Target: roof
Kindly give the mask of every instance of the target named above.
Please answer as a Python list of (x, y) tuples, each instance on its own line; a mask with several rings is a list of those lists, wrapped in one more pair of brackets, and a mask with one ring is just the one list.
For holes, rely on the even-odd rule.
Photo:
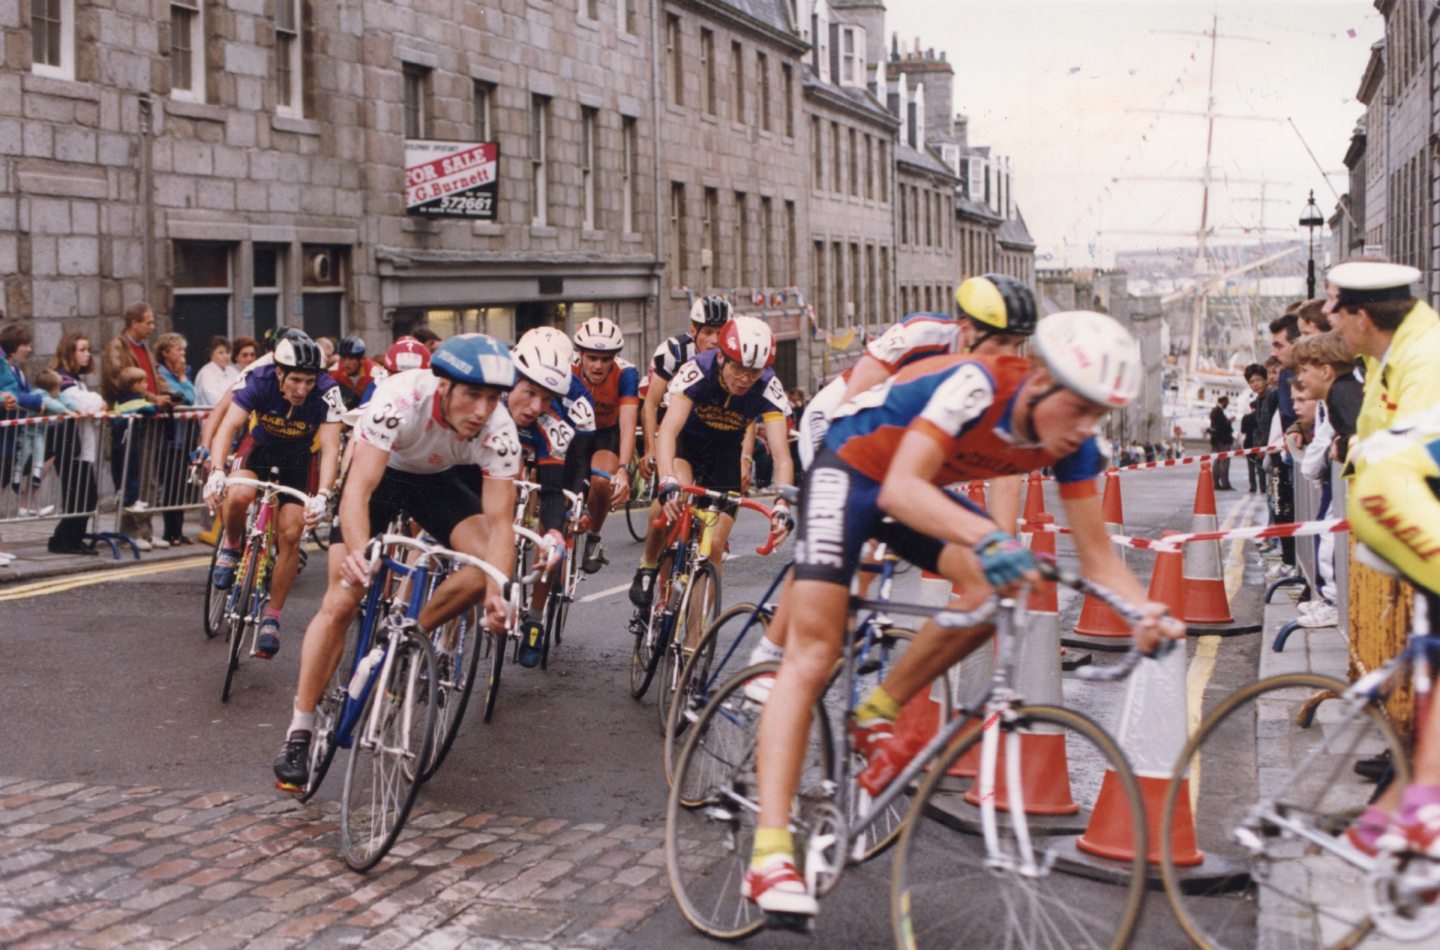
[(1036, 245), (1022, 216), (1017, 209), (1016, 218), (1005, 219), (999, 226), (997, 238), (1000, 243), (1014, 247), (1023, 247), (1031, 250), (1035, 249)]
[(897, 162), (905, 163), (935, 174), (942, 175), (951, 180), (959, 180), (951, 168), (926, 148), (923, 152), (910, 147), (902, 141), (895, 147), (895, 158)]
[(892, 130), (900, 124), (899, 119), (880, 104), (868, 90), (831, 83), (823, 83), (811, 71), (806, 70), (802, 88), (807, 95), (824, 97), (837, 106), (848, 109), (874, 122), (881, 124)]
[(784, 0), (711, 0), (711, 2), (731, 7), (743, 14), (781, 32), (793, 32), (795, 27), (791, 24)]
[(1003, 224), (1003, 219), (981, 202), (977, 202), (957, 193), (956, 208), (960, 214), (981, 220), (988, 224)]

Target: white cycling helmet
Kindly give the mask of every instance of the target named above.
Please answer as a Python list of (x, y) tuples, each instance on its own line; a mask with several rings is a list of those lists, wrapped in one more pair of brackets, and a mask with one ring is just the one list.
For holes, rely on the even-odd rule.
[(560, 330), (552, 327), (537, 327), (523, 334), (513, 349), (512, 354), (519, 374), (552, 393), (561, 394), (568, 392), (574, 355), (574, 349), (569, 338)]
[(574, 344), (577, 349), (602, 353), (611, 353), (620, 351), (623, 347), (623, 335), (619, 326), (609, 319), (602, 317), (594, 317), (581, 324), (574, 336)]
[(693, 325), (717, 328), (723, 327), (733, 316), (733, 308), (727, 299), (718, 295), (696, 297), (692, 305), (689, 317)]
[(718, 345), (723, 355), (728, 359), (750, 369), (762, 369), (771, 365), (775, 356), (775, 342), (772, 332), (765, 322), (755, 317), (741, 316), (732, 318), (721, 330)]
[(1144, 372), (1139, 345), (1132, 335), (1112, 317), (1092, 311), (1067, 311), (1053, 314), (1040, 320), (1032, 340), (1033, 351), (1044, 363), (1056, 383), (1094, 402), (1111, 407), (1124, 407), (1139, 395)]

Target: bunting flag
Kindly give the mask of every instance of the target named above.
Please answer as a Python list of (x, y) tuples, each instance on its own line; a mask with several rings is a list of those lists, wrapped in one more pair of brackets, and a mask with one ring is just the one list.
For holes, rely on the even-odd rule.
[(846, 350), (851, 346), (855, 339), (856, 335), (855, 329), (851, 327), (842, 334), (837, 336), (833, 335), (828, 338), (827, 343), (831, 349), (840, 350)]

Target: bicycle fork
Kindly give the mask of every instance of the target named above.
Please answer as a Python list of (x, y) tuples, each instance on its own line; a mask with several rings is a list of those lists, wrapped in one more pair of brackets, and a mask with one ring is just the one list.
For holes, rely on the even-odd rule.
[[(981, 825), (986, 848), (986, 866), (995, 870), (1014, 871), (1025, 877), (1039, 877), (1048, 873), (1054, 861), (1054, 852), (1047, 852), (1042, 860), (1037, 862), (1025, 811), (1022, 776), (1022, 734), (1018, 728), (1001, 729), (1001, 723), (1014, 720), (1010, 697), (1001, 695), (986, 704), (981, 737), (981, 761), (977, 778), (977, 788), (980, 799)], [(1015, 846), (1013, 853), (1004, 848), (1000, 840), (996, 783), (1000, 744), (1005, 743), (1005, 775), (1008, 812), (1012, 821)]]

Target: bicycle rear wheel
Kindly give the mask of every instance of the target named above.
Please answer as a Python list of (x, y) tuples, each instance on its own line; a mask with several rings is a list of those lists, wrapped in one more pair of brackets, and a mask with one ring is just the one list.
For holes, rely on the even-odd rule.
[(496, 632), (485, 630), (480, 635), (480, 643), (482, 652), (489, 661), (489, 673), (486, 687), (483, 720), (486, 724), (491, 721), (500, 688), (502, 671), (505, 660), (505, 654), (508, 643), (508, 635), (503, 632)]
[(388, 678), (371, 688), (354, 736), (342, 800), (341, 848), (344, 861), (353, 871), (364, 872), (379, 862), (397, 840), (420, 787), (422, 769), (430, 754), (437, 700), (437, 668), (429, 640), (415, 632), (390, 630), (392, 657)]
[[(697, 930), (715, 939), (736, 940), (754, 933), (764, 924), (764, 914), (742, 894), (742, 882), (751, 857), (758, 804), (755, 770), (755, 742), (761, 706), (747, 697), (746, 687), (754, 677), (773, 675), (779, 665), (771, 663), (748, 668), (723, 685), (688, 732), (678, 763), (666, 810), (665, 850), (669, 882), (681, 912)], [(826, 788), (833, 760), (833, 747), (826, 717), (816, 704), (796, 799), (800, 810), (793, 820), (802, 833), (814, 824), (817, 810), (830, 806)], [(803, 838), (797, 836), (797, 861), (804, 862)]]
[(225, 629), (224, 621), (226, 604), (228, 599), (227, 592), (214, 587), (213, 576), (219, 553), (223, 543), (223, 529), (212, 550), (212, 554), (206, 580), (204, 612), (204, 631), (207, 639), (213, 639)]
[(258, 593), (255, 589), (260, 551), (259, 544), (253, 539), (246, 544), (227, 602), (229, 635), (226, 670), (222, 690), (222, 702), (227, 702), (231, 694), (235, 675), (239, 667), (245, 633), (253, 624), (252, 614), (255, 610), (255, 599)]
[(657, 706), (661, 735), (665, 734), (685, 659), (699, 646), (709, 626), (719, 614), (721, 595), (720, 577), (712, 563), (705, 561), (699, 565), (686, 592), (673, 626), (671, 641), (661, 656), (659, 700)]
[(676, 604), (670, 602), (678, 592), (673, 590), (675, 551), (667, 550), (661, 555), (656, 572), (650, 607), (644, 618), (643, 628), (635, 629), (630, 668), (630, 690), (632, 697), (638, 700), (644, 697), (656, 672), (661, 655), (667, 647)]
[(632, 492), (631, 498), (625, 503), (625, 509), (627, 528), (632, 538), (638, 542), (644, 542), (649, 530), (651, 495), (649, 480), (639, 478), (636, 464), (632, 462), (630, 473)]
[[(741, 603), (726, 609), (710, 624), (696, 649), (687, 657), (677, 679), (676, 692), (670, 703), (669, 715), (666, 723), (663, 758), (667, 785), (673, 781), (674, 769), (687, 729), (699, 716), (712, 694), (712, 688), (738, 672), (748, 660), (749, 649), (743, 642), (731, 653), (729, 644), (742, 635), (748, 640), (755, 635), (763, 636), (769, 619), (768, 612), (758, 610), (755, 604)], [(721, 643), (729, 655), (729, 664), (723, 669), (715, 666)]]
[[(1296, 945), (1348, 946), (1372, 928), (1365, 871), (1315, 843), (1321, 841), (1344, 845), (1343, 832), (1380, 790), (1357, 772), (1357, 765), (1388, 751), (1393, 780), (1408, 784), (1410, 769), (1404, 749), (1382, 709), (1373, 703), (1353, 705), (1339, 699), (1348, 685), (1326, 676), (1296, 673), (1253, 682), (1229, 696), (1205, 717), (1182, 752), (1174, 777), (1165, 796), (1160, 847), (1167, 894), (1178, 921), (1197, 946), (1212, 948), (1254, 946), (1256, 902), (1281, 908), (1287, 918), (1304, 922), (1305, 931), (1293, 938)], [(1184, 856), (1194, 850), (1175, 835), (1171, 825), (1191, 815), (1204, 816), (1196, 825), (1197, 844), (1206, 857), (1236, 862), (1237, 876), (1204, 889), (1184, 880)], [(1326, 887), (1310, 890), (1311, 879), (1326, 881)]]
[(894, 857), (891, 892), (892, 929), (897, 947), (1126, 947), (1145, 896), (1146, 829), (1139, 787), (1123, 752), (1105, 732), (1079, 713), (1056, 707), (1015, 705), (996, 720), (1002, 760), (997, 766), (997, 794), (1002, 803), (1008, 797), (1003, 787), (1004, 765), (1031, 733), (1062, 741), (1071, 775), (1104, 776), (1104, 783), (1070, 784), (1075, 804), (1091, 810), (1102, 787), (1119, 796), (1119, 813), (1127, 819), (1136, 851), (1131, 862), (1114, 861), (1115, 873), (1126, 875), (1124, 885), (1063, 872), (1055, 862), (1069, 846), (1064, 838), (1031, 836), (1030, 863), (1019, 843), (1013, 815), (1001, 809), (996, 812), (996, 851), (989, 853), (983, 835), (966, 829), (960, 795), (942, 790), (946, 768), (982, 740), (983, 730), (972, 727), (960, 735), (935, 761), (915, 797), (911, 815), (902, 830)]
[(421, 780), (428, 780), (441, 765), (453, 744), (468, 704), (478, 667), (478, 651), (482, 608), (477, 607), (456, 616), (433, 632), (432, 642), (437, 664), (437, 711), (431, 755)]

